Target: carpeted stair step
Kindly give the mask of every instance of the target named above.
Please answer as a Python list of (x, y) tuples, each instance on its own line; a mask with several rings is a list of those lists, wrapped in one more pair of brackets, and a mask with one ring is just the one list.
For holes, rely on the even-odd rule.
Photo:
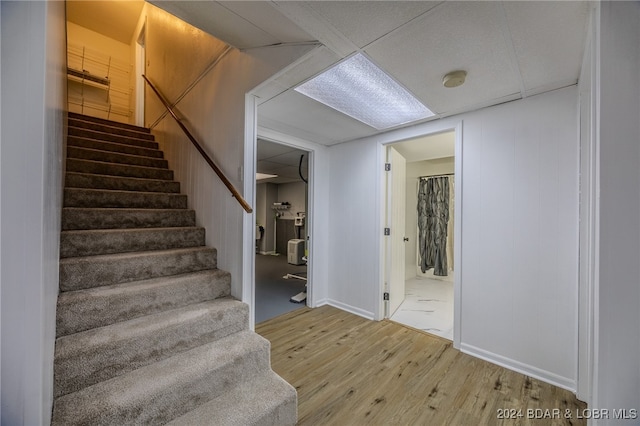
[(272, 371), (265, 371), (259, 376), (255, 377), (250, 381), (241, 383), (217, 398), (168, 423), (167, 426), (216, 425), (237, 426), (294, 426), (297, 422), (297, 395), (294, 388)]
[(217, 268), (217, 253), (214, 248), (206, 247), (189, 248), (91, 256), (60, 259), (60, 291), (69, 291), (134, 281)]
[(94, 385), (56, 399), (53, 412), (52, 425), (91, 425), (164, 424), (229, 391), (230, 384), (248, 381), (269, 368), (269, 342), (256, 334), (247, 330), (190, 350)]
[(74, 118), (69, 118), (69, 128), (88, 130), (95, 132), (106, 133), (113, 135), (124, 136), (129, 138), (153, 140), (153, 135), (148, 132), (141, 132), (137, 130), (128, 129), (120, 126), (115, 126), (108, 124), (104, 124), (93, 121), (87, 121)]
[(64, 191), (64, 207), (124, 208), (142, 208), (165, 209), (187, 209), (187, 196), (184, 194), (169, 194), (153, 192), (122, 191), (84, 188), (66, 188)]
[(248, 328), (248, 305), (233, 299), (229, 298), (209, 301), (138, 318), (58, 338), (55, 347), (54, 378), (54, 397), (61, 396), (129, 372), (179, 353), (220, 339)]
[(205, 242), (205, 229), (201, 227), (172, 227), (168, 228), (146, 228), (124, 229), (92, 230), (84, 230), (62, 231), (60, 245), (60, 254), (61, 258), (141, 251), (203, 246)]
[(155, 142), (155, 137), (150, 134), (145, 134), (141, 133), (137, 135), (139, 137), (134, 137), (103, 132), (75, 127), (68, 127), (68, 135), (78, 137), (107, 141), (119, 143), (136, 145), (141, 141), (148, 141)]
[(73, 112), (69, 112), (67, 116), (71, 119), (86, 121), (103, 124), (108, 126), (115, 127), (119, 127), (132, 130), (143, 133), (150, 133), (150, 129), (126, 123), (119, 122), (100, 118), (81, 114)]
[(58, 337), (112, 324), (167, 310), (228, 296), (230, 292), (231, 275), (227, 272), (217, 269), (212, 269), (190, 273), (81, 290), (60, 293), (58, 298), (56, 328)]
[(195, 211), (184, 209), (123, 209), (101, 208), (73, 208), (68, 207), (63, 208), (62, 219), (62, 230), (100, 229), (129, 228), (150, 228), (167, 227), (186, 227), (195, 226)]
[(143, 156), (117, 153), (119, 152), (101, 151), (99, 150), (68, 146), (67, 151), (67, 158), (71, 158), (121, 164), (168, 169), (168, 162), (164, 159)]
[(81, 159), (67, 158), (67, 171), (72, 172), (128, 177), (149, 179), (166, 180), (173, 180), (173, 171), (166, 169), (152, 167), (136, 166), (124, 164), (119, 164), (100, 161), (87, 160)]
[(112, 124), (106, 124), (93, 121), (89, 121), (71, 118), (68, 121), (69, 126), (101, 132), (119, 135), (141, 139), (145, 139), (149, 137), (150, 133), (147, 131), (141, 131), (120, 126), (115, 126)]
[(102, 151), (117, 152), (125, 154), (159, 158), (163, 158), (163, 151), (157, 149), (157, 147), (148, 147), (117, 143), (77, 137), (69, 137), (67, 145), (70, 146)]
[(65, 180), (65, 186), (69, 188), (87, 188), (130, 191), (152, 192), (171, 193), (180, 193), (180, 182), (165, 180), (135, 178), (130, 178), (115, 176), (91, 174), (87, 173), (67, 172)]

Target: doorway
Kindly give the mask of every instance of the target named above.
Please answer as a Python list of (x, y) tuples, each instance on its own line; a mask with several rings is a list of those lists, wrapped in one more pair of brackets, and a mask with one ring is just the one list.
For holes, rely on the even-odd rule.
[(142, 76), (146, 73), (146, 23), (140, 31), (135, 46), (135, 82), (136, 86), (135, 93), (135, 124), (138, 126), (144, 127), (145, 101), (145, 82)]
[(306, 306), (307, 296), (309, 257), (308, 241), (309, 205), (309, 163), (310, 153), (299, 148), (259, 138), (257, 142), (255, 208), (256, 225), (255, 258), (255, 322), (259, 323), (299, 308)]
[[(394, 248), (392, 243), (387, 242), (387, 259), (388, 271), (386, 275), (389, 285), (389, 309), (385, 316), (391, 320), (450, 340), (454, 338), (454, 316), (455, 258), (456, 176), (456, 135), (454, 129), (441, 133), (428, 135), (395, 143), (387, 147), (391, 158), (399, 155), (406, 164), (402, 177), (403, 183), (399, 184), (396, 170), (396, 179), (390, 178), (388, 182), (388, 223), (394, 222), (391, 231), (391, 241), (401, 242), (402, 260), (398, 260), (398, 247)], [(391, 176), (397, 167), (398, 159), (391, 160)], [(400, 222), (402, 227), (401, 235), (393, 230)], [(396, 282), (401, 275), (403, 280), (401, 287)], [(436, 208), (438, 220), (432, 219)], [(400, 215), (403, 222), (393, 218)], [(404, 192), (400, 197), (396, 192)]]

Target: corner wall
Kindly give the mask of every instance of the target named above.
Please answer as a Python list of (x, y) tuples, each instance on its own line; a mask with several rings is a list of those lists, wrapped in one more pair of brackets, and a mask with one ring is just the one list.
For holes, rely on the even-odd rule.
[(9, 425), (45, 425), (50, 423), (53, 395), (53, 357), (55, 341), (55, 316), (58, 287), (59, 250), (66, 109), (66, 43), (64, 2), (4, 2), (0, 3), (1, 27), (1, 120), (0, 147), (1, 175), (0, 210), (2, 239), (0, 248), (1, 294), (1, 423)]
[(378, 313), (381, 294), (381, 250), (382, 232), (381, 211), (383, 162), (381, 152), (384, 144), (453, 128), (462, 120), (463, 143), (461, 156), (462, 172), (456, 179), (456, 190), (462, 192), (462, 231), (461, 258), (455, 263), (462, 275), (460, 297), (461, 309), (461, 349), (493, 362), (569, 389), (575, 389), (577, 364), (578, 200), (578, 158), (577, 87), (567, 88), (361, 140), (330, 146), (330, 222), (329, 303), (373, 319)]

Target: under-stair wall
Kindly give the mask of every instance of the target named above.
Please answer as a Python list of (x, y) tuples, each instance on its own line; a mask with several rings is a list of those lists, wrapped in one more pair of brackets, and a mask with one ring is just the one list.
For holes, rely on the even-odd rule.
[[(243, 172), (245, 132), (246, 94), (313, 48), (313, 46), (287, 46), (252, 49), (245, 51), (233, 49), (194, 85), (200, 75), (216, 57), (213, 53), (222, 51), (227, 44), (187, 24), (149, 3), (140, 18), (145, 21), (147, 66), (146, 75), (172, 103), (182, 96), (176, 107), (179, 115), (185, 118), (190, 130), (246, 200), (253, 205), (254, 194), (241, 190), (245, 185)], [(170, 164), (182, 186), (182, 191), (189, 196), (190, 205), (197, 211), (199, 224), (207, 228), (206, 244), (218, 247), (224, 245), (225, 249), (218, 254), (219, 266), (233, 275), (231, 295), (242, 299), (243, 270), (243, 210), (197, 152), (168, 115), (153, 127), (153, 131)], [(145, 111), (145, 122), (151, 125), (164, 113), (164, 109), (147, 88), (147, 103)], [(157, 2), (158, 7), (169, 7), (169, 3)]]

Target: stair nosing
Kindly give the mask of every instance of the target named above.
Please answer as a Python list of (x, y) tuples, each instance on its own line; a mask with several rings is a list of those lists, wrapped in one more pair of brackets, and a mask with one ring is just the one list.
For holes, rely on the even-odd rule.
[[(267, 340), (248, 329), (244, 329), (218, 340), (198, 346), (109, 379), (56, 398), (55, 403), (79, 404), (88, 403), (94, 399), (96, 395), (118, 395), (130, 402), (135, 401), (143, 402), (159, 394), (163, 394), (174, 386), (184, 386), (201, 380), (202, 372), (212, 373), (224, 370), (227, 366), (231, 366), (239, 359), (248, 354), (258, 354), (264, 350), (268, 359), (269, 344)], [(130, 384), (143, 382), (148, 383), (147, 392), (140, 392)], [(176, 366), (188, 364), (198, 368), (183, 369), (178, 373)], [(195, 366), (192, 362), (192, 358), (199, 362)], [(203, 356), (206, 352), (210, 356)], [(54, 408), (54, 422), (56, 421)]]
[(194, 252), (218, 251), (216, 249), (205, 245), (206, 246), (200, 246), (168, 249), (139, 251), (120, 253), (115, 253), (87, 256), (77, 256), (60, 259), (60, 263), (87, 263), (93, 261), (107, 260), (111, 258), (116, 261), (120, 258), (128, 258), (145, 257), (145, 256), (169, 254), (173, 252), (187, 253)]
[(98, 193), (99, 192), (103, 192), (113, 194), (119, 193), (127, 195), (133, 194), (137, 194), (142, 196), (146, 195), (163, 196), (170, 196), (175, 198), (179, 197), (180, 198), (188, 197), (186, 194), (165, 192), (140, 191), (134, 190), (109, 189), (97, 188), (74, 187), (65, 187), (65, 191), (67, 190), (80, 192), (84, 192), (86, 191)]
[[(126, 179), (135, 180), (143, 182), (164, 183), (179, 183), (172, 179), (163, 179), (147, 178), (133, 177), (114, 175), (107, 175), (96, 173), (77, 172), (73, 171), (67, 171), (66, 174), (71, 174), (81, 176), (89, 176), (101, 178), (112, 179)], [(77, 187), (70, 187), (73, 188), (79, 188)], [(65, 188), (69, 188), (66, 185)]]
[[(113, 165), (127, 167), (138, 168), (148, 170), (172, 171), (173, 170), (168, 168), (162, 167), (156, 167), (136, 165), (123, 163), (117, 163), (111, 162), (101, 161), (86, 159), (71, 157), (66, 158), (76, 161), (81, 161), (85, 162), (96, 163), (106, 165)], [(94, 173), (80, 172), (76, 172), (79, 173), (93, 174)], [(126, 177), (128, 176), (114, 175), (121, 177)]]
[[(248, 309), (247, 305), (242, 302), (230, 297), (223, 297), (194, 303), (149, 314), (127, 320), (90, 329), (56, 338), (56, 345), (59, 350), (64, 350), (65, 352), (57, 355), (67, 355), (71, 353), (82, 353), (88, 348), (84, 346), (77, 348), (68, 348), (69, 342), (80, 339), (92, 339), (91, 345), (98, 344), (105, 344), (112, 340), (108, 334), (115, 330), (130, 329), (135, 336), (143, 335), (147, 333), (149, 329), (163, 328), (170, 323), (170, 317), (174, 316), (178, 313), (189, 312), (198, 312), (207, 311), (211, 308), (220, 307), (225, 310), (239, 308), (243, 309)], [(137, 325), (144, 322), (148, 327), (147, 331)]]
[[(145, 134), (151, 136), (151, 138), (142, 138), (114, 133), (106, 132), (93, 129), (75, 126), (71, 124), (67, 124), (69, 129), (74, 129), (85, 132), (90, 132), (102, 135), (107, 135), (115, 137), (136, 140), (150, 141), (155, 142), (155, 137), (152, 133), (148, 133), (136, 132), (140, 134)], [(77, 136), (76, 134), (71, 136)]]
[(68, 112), (68, 118), (81, 121), (96, 123), (100, 124), (103, 122), (115, 123), (116, 125), (111, 127), (127, 126), (123, 128), (129, 128), (140, 129), (140, 133), (149, 133), (150, 129), (145, 127), (132, 124), (128, 123), (124, 123), (116, 121), (91, 116), (74, 112)]
[[(106, 151), (93, 148), (88, 148), (79, 146), (69, 145), (68, 144), (68, 148), (79, 150), (88, 151), (108, 155), (113, 155), (125, 157), (148, 159), (165, 162), (169, 161), (163, 158), (151, 157), (148, 156), (131, 154), (114, 151)], [(83, 160), (81, 158), (69, 156), (66, 158), (71, 158)], [(127, 163), (114, 163), (116, 164), (129, 164)], [(163, 167), (156, 167), (159, 168), (165, 168)], [(89, 161), (95, 161), (94, 159)], [(134, 163), (132, 166), (136, 166)], [(115, 162), (108, 162), (113, 163)]]
[[(162, 150), (158, 148), (151, 148), (122, 143), (119, 142), (102, 140), (89, 138), (78, 136), (70, 136), (70, 138), (76, 139), (80, 139), (85, 141), (89, 141), (101, 144), (114, 145), (124, 148), (129, 148), (145, 150), (159, 152), (163, 154)], [(70, 147), (97, 150), (94, 148), (89, 148), (81, 146), (75, 144), (71, 144), (67, 143), (67, 146)], [(109, 151), (101, 150), (100, 151), (109, 152), (122, 153), (119, 151)], [(164, 157), (149, 157), (152, 158), (160, 158), (164, 159)], [(134, 154), (126, 154), (129, 155), (136, 155)], [(157, 143), (158, 142), (152, 142)]]

